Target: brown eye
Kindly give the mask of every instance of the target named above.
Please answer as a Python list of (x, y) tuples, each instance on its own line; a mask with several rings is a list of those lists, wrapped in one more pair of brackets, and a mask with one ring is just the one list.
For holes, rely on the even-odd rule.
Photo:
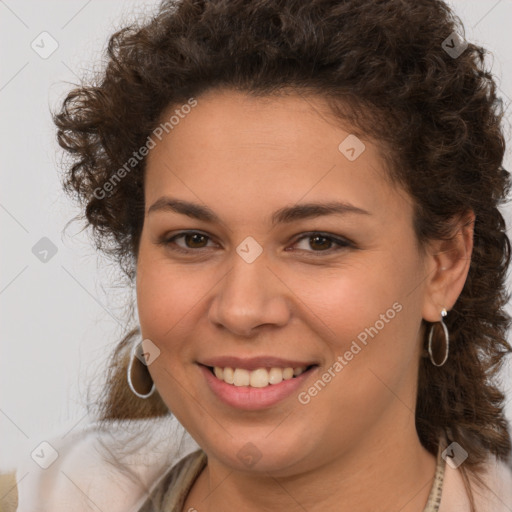
[[(158, 244), (169, 248), (174, 251), (186, 253), (193, 252), (197, 250), (209, 248), (206, 245), (210, 239), (210, 237), (204, 234), (197, 232), (182, 232), (170, 237), (166, 237), (165, 235), (158, 240)], [(175, 242), (179, 239), (184, 239), (184, 245)]]
[(332, 242), (333, 241), (326, 237), (316, 235), (314, 236), (309, 238), (311, 247), (315, 248), (315, 246), (321, 250), (331, 249)]
[[(305, 247), (299, 248), (299, 250), (303, 250), (307, 252), (319, 253), (326, 252), (334, 252), (343, 248), (352, 247), (353, 245), (347, 240), (321, 233), (317, 233), (309, 233), (304, 235), (297, 240), (294, 245), (296, 245), (300, 242), (305, 241)], [(308, 248), (314, 249), (312, 251)], [(337, 247), (333, 247), (334, 244)]]
[(198, 233), (187, 233), (182, 235), (184, 240), (187, 247), (188, 248), (201, 248), (205, 245), (201, 245), (208, 237), (205, 235)]

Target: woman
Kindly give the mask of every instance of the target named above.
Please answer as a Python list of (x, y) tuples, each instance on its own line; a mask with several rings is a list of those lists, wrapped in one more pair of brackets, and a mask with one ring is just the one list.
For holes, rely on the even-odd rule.
[[(508, 321), (504, 283), (511, 249), (500, 207), (509, 190), (509, 174), (502, 166), (505, 145), (500, 125), (501, 107), (493, 78), (484, 68), (485, 49), (465, 42), (457, 19), (442, 1), (209, 1), (163, 2), (158, 13), (147, 23), (121, 30), (110, 38), (108, 66), (97, 83), (70, 92), (55, 119), (60, 144), (75, 160), (63, 178), (65, 189), (80, 198), (100, 250), (115, 258), (136, 286), (138, 325), (121, 341), (114, 355), (100, 417), (102, 427), (137, 419), (147, 428), (122, 447), (139, 455), (157, 446), (151, 427), (174, 416), (198, 445), (194, 451), (167, 460), (168, 450), (138, 475), (148, 492), (133, 498), (131, 511), (325, 510), (427, 512), (511, 510), (511, 440), (496, 375), (511, 348), (506, 339)], [(78, 487), (98, 509), (108, 490), (92, 491), (99, 477), (89, 472)], [(127, 510), (116, 501), (125, 491), (112, 492), (109, 510)], [(54, 479), (38, 486), (45, 491), (64, 477), (55, 471)], [(107, 430), (98, 428), (91, 433), (99, 439)], [(118, 461), (120, 471), (130, 466)]]

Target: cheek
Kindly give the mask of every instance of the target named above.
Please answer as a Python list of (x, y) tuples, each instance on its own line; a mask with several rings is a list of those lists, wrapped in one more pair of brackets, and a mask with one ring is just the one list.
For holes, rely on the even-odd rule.
[(169, 260), (163, 256), (147, 253), (141, 248), (137, 270), (136, 288), (138, 313), (143, 336), (151, 339), (161, 344), (171, 337), (176, 339), (175, 329), (181, 324), (197, 303), (201, 290), (194, 282), (193, 272), (181, 271), (170, 265)]
[[(378, 327), (382, 330), (381, 314), (393, 321), (400, 306), (393, 306), (401, 296), (399, 279), (389, 272), (389, 265), (385, 259), (373, 256), (369, 262), (369, 257), (355, 263), (327, 271), (314, 273), (299, 281), (295, 276), (293, 289), (303, 306), (303, 311), (318, 328), (320, 336), (337, 350), (344, 350), (357, 335), (378, 322)], [(290, 274), (287, 279), (294, 279)]]
[[(417, 325), (411, 320), (416, 308), (410, 297), (404, 301), (402, 291), (404, 284), (399, 276), (384, 272), (384, 266), (375, 265), (370, 272), (367, 266), (359, 271), (355, 268), (347, 272), (310, 286), (309, 290), (310, 308), (316, 314), (309, 317), (320, 327), (318, 333), (328, 350), (328, 358), (318, 377), (327, 384), (313, 382), (311, 387), (302, 390), (301, 402), (319, 424), (332, 425), (329, 429), (334, 437), (341, 426), (351, 436), (356, 436), (378, 420), (386, 409), (393, 406), (397, 393), (407, 404), (413, 399), (416, 367), (415, 354)], [(403, 396), (402, 390), (405, 383), (409, 383), (405, 387), (411, 395)]]
[[(324, 364), (338, 375), (344, 374), (351, 386), (351, 393), (356, 392), (358, 387), (361, 395), (378, 393), (378, 389), (372, 389), (374, 385), (384, 387), (369, 370), (393, 386), (406, 375), (412, 375), (411, 371), (417, 364), (417, 336), (421, 321), (421, 302), (419, 298), (419, 289), (413, 294), (411, 284), (418, 276), (417, 262), (413, 254), (408, 258), (402, 255), (399, 267), (395, 263), (399, 255), (389, 253), (368, 254), (368, 258), (321, 275), (317, 272), (316, 278), (296, 282), (297, 286), (294, 290), (305, 306), (303, 310), (324, 346), (320, 348), (327, 357)], [(336, 368), (332, 368), (340, 356), (344, 359)]]
[(136, 289), (138, 313), (142, 337), (150, 339), (160, 350), (159, 356), (148, 369), (162, 398), (170, 410), (179, 411), (189, 406), (180, 393), (180, 383), (188, 369), (183, 364), (183, 359), (190, 360), (189, 347), (190, 334), (194, 328), (193, 322), (194, 308), (201, 307), (200, 298), (205, 294), (204, 281), (195, 283), (194, 272), (184, 271), (170, 265), (169, 260), (161, 255), (146, 253), (141, 249), (137, 268)]
[(367, 266), (360, 273), (355, 270), (329, 290), (338, 306), (329, 316), (324, 315), (337, 338), (333, 346), (333, 360), (338, 362), (336, 383), (333, 388), (349, 409), (356, 414), (362, 403), (374, 404), (367, 414), (377, 414), (394, 396), (392, 390), (399, 390), (407, 381), (412, 391), (416, 379), (418, 348), (418, 331), (421, 324), (421, 303), (418, 292), (412, 294), (410, 284), (413, 276), (417, 275), (415, 262), (402, 259), (400, 268), (383, 260), (381, 265)]

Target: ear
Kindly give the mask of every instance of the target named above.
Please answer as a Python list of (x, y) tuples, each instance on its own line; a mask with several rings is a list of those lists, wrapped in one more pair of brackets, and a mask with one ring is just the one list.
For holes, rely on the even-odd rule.
[(455, 220), (452, 232), (453, 236), (448, 240), (434, 240), (428, 246), (426, 258), (426, 269), (429, 276), (426, 282), (422, 316), (427, 322), (438, 322), (441, 317), (441, 311), (444, 307), (448, 311), (453, 307), (463, 289), (469, 270), (473, 246), (473, 240), (475, 216), (474, 212), (470, 210)]

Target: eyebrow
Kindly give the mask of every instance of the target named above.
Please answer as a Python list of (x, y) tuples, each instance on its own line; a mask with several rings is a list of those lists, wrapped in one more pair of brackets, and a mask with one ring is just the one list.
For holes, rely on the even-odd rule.
[[(329, 202), (325, 203), (306, 203), (280, 208), (272, 214), (271, 221), (272, 226), (283, 223), (290, 223), (295, 221), (329, 215), (357, 214), (370, 215), (372, 213), (346, 202)], [(190, 202), (169, 197), (163, 196), (153, 203), (148, 210), (147, 214), (157, 211), (168, 211), (182, 214), (195, 219), (212, 223), (221, 223), (220, 218), (208, 207)]]

